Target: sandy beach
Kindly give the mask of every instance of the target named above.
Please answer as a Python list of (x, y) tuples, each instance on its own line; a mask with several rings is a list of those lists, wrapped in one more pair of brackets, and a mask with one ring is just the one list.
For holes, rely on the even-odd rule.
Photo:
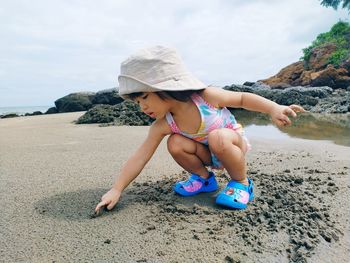
[[(171, 189), (174, 182), (188, 176), (175, 162), (167, 152), (165, 139), (156, 153), (140, 175), (126, 190), (116, 208), (92, 220), (91, 215), (100, 198), (111, 186), (123, 163), (145, 138), (149, 127), (100, 127), (96, 125), (77, 125), (73, 123), (83, 112), (4, 119), (0, 119), (0, 194), (1, 206), (0, 229), (0, 262), (316, 262), (350, 262), (350, 148), (333, 144), (329, 142), (298, 139), (275, 139), (249, 138), (254, 148), (247, 154), (248, 173), (255, 183), (256, 199), (243, 211), (226, 210), (214, 204), (216, 192), (185, 198), (175, 195)], [(218, 180), (222, 189), (228, 179), (226, 174), (217, 174)]]

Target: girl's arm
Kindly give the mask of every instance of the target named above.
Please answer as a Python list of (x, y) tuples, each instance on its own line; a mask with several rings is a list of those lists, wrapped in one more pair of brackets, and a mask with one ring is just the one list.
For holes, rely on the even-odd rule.
[(207, 100), (217, 107), (222, 107), (243, 108), (248, 110), (253, 111), (270, 114), (273, 121), (279, 126), (290, 125), (291, 122), (287, 115), (290, 115), (296, 117), (296, 112), (304, 112), (304, 110), (301, 106), (295, 105), (286, 106), (280, 105), (272, 101), (255, 94), (251, 93), (241, 92), (235, 92), (217, 88), (210, 87), (205, 90), (203, 94)]
[(164, 120), (156, 120), (151, 126), (148, 135), (146, 139), (142, 144), (136, 151), (126, 162), (123, 166), (119, 175), (116, 179), (111, 190), (109, 190), (106, 194), (102, 196), (101, 201), (96, 207), (94, 212), (98, 212), (103, 206), (107, 206), (109, 210), (115, 206), (119, 199), (122, 192), (140, 173), (144, 167), (151, 158), (162, 140), (166, 135), (170, 134), (170, 129), (167, 124)]
[(148, 135), (146, 139), (142, 144), (127, 161), (122, 168), (120, 173), (112, 187), (121, 192), (137, 177), (147, 163), (151, 158), (162, 140), (167, 134), (161, 126), (165, 124), (160, 121), (155, 121), (151, 126)]

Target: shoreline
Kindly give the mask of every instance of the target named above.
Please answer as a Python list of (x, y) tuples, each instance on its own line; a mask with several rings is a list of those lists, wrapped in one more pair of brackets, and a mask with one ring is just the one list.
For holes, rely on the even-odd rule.
[(52, 107), (56, 107), (53, 105), (50, 106), (46, 105), (40, 105), (36, 106), (16, 106), (4, 107), (0, 107), (0, 117), (2, 114), (2, 116), (10, 114), (16, 114), (19, 116), (25, 116), (25, 114), (32, 114), (36, 111), (41, 111), (44, 115), (46, 111)]
[[(167, 152), (165, 139), (141, 174), (125, 191), (120, 202), (114, 210), (92, 220), (88, 218), (103, 193), (108, 190), (123, 163), (145, 138), (149, 127), (110, 126), (101, 128), (96, 124), (76, 125), (72, 122), (85, 112), (56, 114), (0, 120), (0, 195), (3, 205), (3, 215), (0, 219), (0, 227), (2, 235), (0, 256), (5, 262), (26, 261), (38, 262), (54, 260), (59, 261), (92, 261), (187, 262), (199, 261), (216, 262), (267, 262), (286, 262), (305, 259), (309, 262), (346, 262), (350, 257), (349, 222), (350, 214), (348, 202), (350, 195), (349, 175), (350, 163), (349, 147), (341, 146), (329, 142), (290, 138), (286, 140), (249, 138), (254, 148), (247, 156), (248, 174), (255, 181), (257, 197), (244, 211), (225, 210), (215, 205), (214, 194), (202, 194), (196, 197), (184, 198), (174, 195), (171, 189), (174, 181), (187, 177)], [(218, 174), (220, 189), (224, 186), (227, 176)]]

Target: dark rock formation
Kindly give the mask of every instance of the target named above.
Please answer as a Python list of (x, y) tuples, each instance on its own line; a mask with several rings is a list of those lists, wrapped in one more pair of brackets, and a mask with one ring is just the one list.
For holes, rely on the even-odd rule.
[(4, 119), (7, 118), (12, 118), (21, 116), (16, 113), (10, 113), (8, 114), (0, 115), (0, 118)]
[(40, 111), (35, 111), (32, 113), (26, 113), (25, 116), (32, 116), (40, 115), (44, 114)]
[(123, 125), (138, 126), (149, 125), (154, 121), (150, 117), (140, 111), (138, 106), (134, 103), (129, 101), (123, 101), (122, 103), (115, 105), (96, 105), (77, 120), (76, 124), (93, 123), (106, 123), (109, 125)]
[(48, 109), (45, 113), (46, 114), (51, 114), (58, 113), (58, 111), (56, 107), (52, 107)]
[[(85, 92), (73, 93), (59, 99), (55, 101), (56, 108), (59, 113), (67, 112), (84, 111), (88, 110), (94, 106), (98, 104), (115, 105), (122, 102), (123, 100), (119, 95), (116, 88), (102, 90), (96, 93), (90, 92)], [(48, 113), (55, 113), (55, 109), (48, 109), (51, 111)]]
[(327, 113), (345, 113), (350, 112), (350, 91), (340, 89), (338, 90), (334, 90), (329, 87), (291, 87), (284, 89), (272, 89), (269, 85), (258, 82), (251, 86), (237, 85), (225, 86), (224, 89), (241, 92), (248, 92), (256, 94), (276, 102), (283, 105), (299, 104), (309, 111), (318, 113), (322, 112)]
[(66, 112), (86, 111), (86, 110), (90, 109), (93, 105), (92, 101), (95, 95), (95, 93), (91, 92), (80, 92), (78, 93), (73, 93), (59, 99), (55, 101), (56, 108), (59, 113)]
[(110, 88), (112, 89), (108, 89), (102, 90), (96, 93), (97, 94), (93, 97), (92, 102), (95, 106), (95, 104), (100, 104), (115, 105), (120, 103), (124, 100), (119, 96), (117, 88)]

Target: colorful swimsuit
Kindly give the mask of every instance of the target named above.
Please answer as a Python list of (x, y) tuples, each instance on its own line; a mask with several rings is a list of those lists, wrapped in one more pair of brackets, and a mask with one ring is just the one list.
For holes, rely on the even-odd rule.
[[(180, 134), (186, 137), (206, 145), (208, 145), (208, 134), (212, 131), (216, 129), (223, 128), (228, 128), (233, 130), (239, 133), (246, 141), (250, 149), (250, 145), (247, 139), (244, 135), (243, 127), (238, 123), (236, 121), (234, 117), (231, 113), (226, 107), (222, 108), (217, 108), (213, 106), (207, 102), (197, 93), (193, 93), (191, 96), (192, 101), (193, 101), (199, 110), (201, 117), (201, 124), (197, 133), (193, 134), (186, 133), (180, 130), (177, 126), (175, 122), (171, 113), (169, 111), (166, 115), (166, 119), (173, 133)], [(223, 169), (222, 165), (216, 156), (211, 152), (212, 163), (211, 167), (215, 169)]]

